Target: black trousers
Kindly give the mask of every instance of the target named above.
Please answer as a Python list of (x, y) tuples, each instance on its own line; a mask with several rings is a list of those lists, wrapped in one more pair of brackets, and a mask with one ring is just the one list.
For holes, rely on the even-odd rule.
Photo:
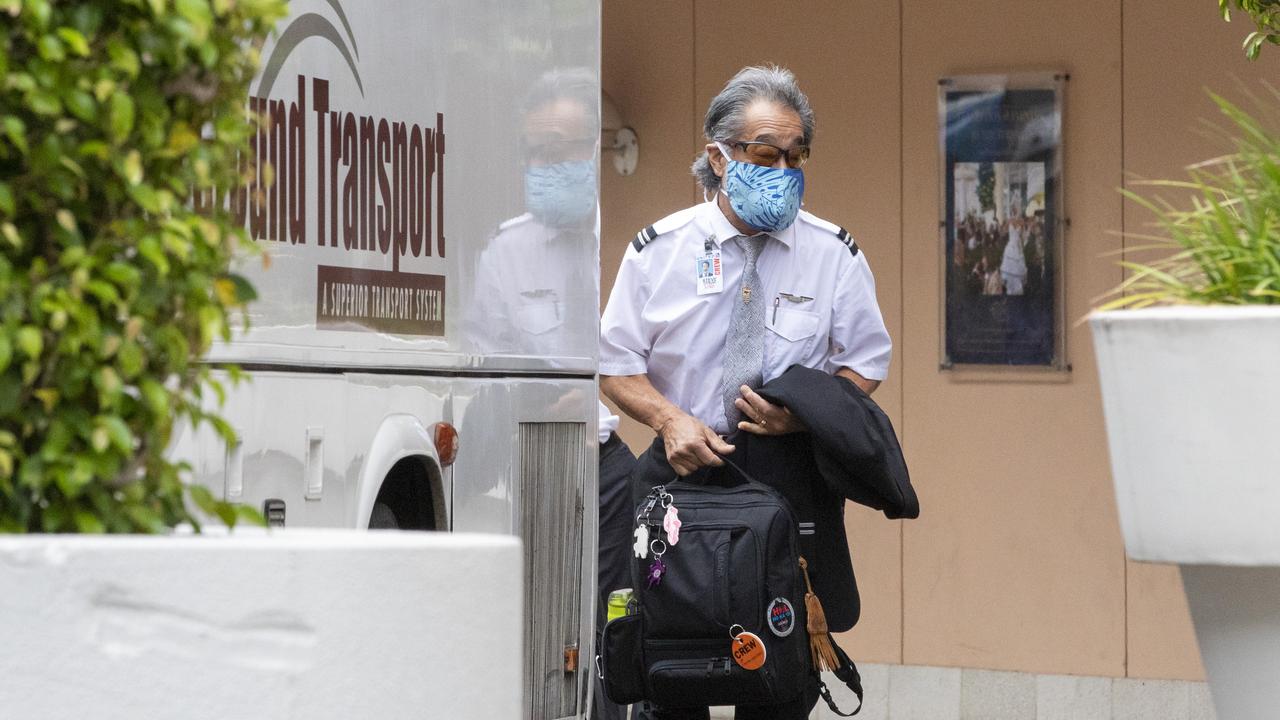
[[(599, 502), (597, 644), (599, 631), (604, 627), (607, 610), (607, 598), (611, 591), (631, 586), (629, 555), (634, 510), (629, 483), (629, 477), (636, 458), (615, 432), (599, 449), (599, 472), (598, 495)], [(596, 720), (625, 720), (627, 708), (613, 703), (604, 695), (602, 684), (597, 675), (592, 718)], [(594, 666), (591, 670), (595, 677)]]

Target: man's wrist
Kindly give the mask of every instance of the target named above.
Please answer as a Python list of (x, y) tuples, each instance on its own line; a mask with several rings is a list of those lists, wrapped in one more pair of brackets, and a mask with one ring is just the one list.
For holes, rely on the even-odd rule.
[(676, 407), (668, 407), (657, 411), (649, 425), (656, 433), (661, 434), (666, 426), (678, 419), (682, 414)]

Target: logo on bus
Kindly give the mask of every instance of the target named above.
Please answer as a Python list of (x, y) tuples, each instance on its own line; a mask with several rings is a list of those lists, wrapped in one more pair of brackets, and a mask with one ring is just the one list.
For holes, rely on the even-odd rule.
[[(306, 245), (310, 226), (315, 244), (334, 257), (333, 264), (317, 264), (316, 321), (317, 328), (438, 336), (444, 334), (445, 276), (401, 271), (402, 259), (445, 255), (444, 218), (444, 176), (445, 136), (443, 112), (428, 119), (381, 117), (331, 103), (330, 79), (297, 74), (295, 100), (272, 99), (288, 57), (305, 41), (326, 41), (341, 55), (363, 100), (367, 91), (359, 67), (359, 46), (339, 0), (324, 0), (339, 24), (314, 11), (294, 16), (273, 45), (253, 94), (248, 99), (248, 111), (261, 119), (250, 146), (255, 160), (252, 180), (230, 196), (230, 210), (255, 241)], [(369, 269), (363, 255), (380, 256), (389, 270)], [(308, 148), (314, 148), (314, 176), (308, 176)]]

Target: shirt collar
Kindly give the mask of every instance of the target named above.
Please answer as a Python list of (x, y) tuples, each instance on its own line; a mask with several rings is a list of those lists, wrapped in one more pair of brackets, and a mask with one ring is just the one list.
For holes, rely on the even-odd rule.
[[(740, 231), (736, 229), (724, 214), (713, 197), (710, 201), (705, 202), (701, 207), (701, 214), (710, 232), (714, 236), (717, 246), (721, 246), (725, 240), (741, 235)], [(788, 228), (775, 232), (767, 233), (770, 237), (775, 238), (788, 248), (793, 247), (798, 217)]]

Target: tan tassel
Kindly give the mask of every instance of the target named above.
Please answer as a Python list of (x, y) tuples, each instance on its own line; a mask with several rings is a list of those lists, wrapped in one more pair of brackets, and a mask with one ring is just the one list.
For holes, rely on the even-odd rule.
[(805, 605), (807, 613), (807, 629), (813, 666), (818, 671), (828, 670), (833, 671), (841, 667), (831, 643), (828, 626), (820, 600), (814, 592), (809, 577), (806, 560), (801, 556), (798, 561), (802, 570), (807, 589), (805, 597)]

